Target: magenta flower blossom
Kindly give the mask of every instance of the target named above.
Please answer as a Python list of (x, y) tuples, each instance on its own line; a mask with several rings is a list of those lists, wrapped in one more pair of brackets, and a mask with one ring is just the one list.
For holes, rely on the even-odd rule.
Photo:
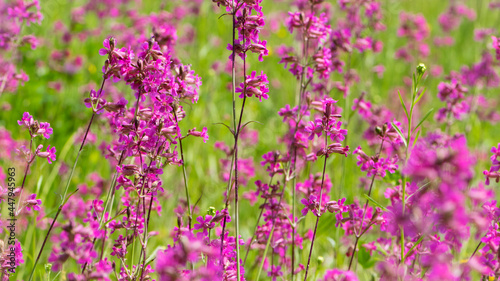
[(46, 158), (48, 160), (49, 164), (51, 164), (53, 163), (51, 162), (56, 160), (56, 148), (54, 147), (51, 148), (50, 145), (46, 148), (48, 149), (44, 152), (38, 150), (37, 155), (38, 156), (42, 158)]
[(40, 128), (38, 129), (37, 134), (41, 134), (44, 138), (49, 139), (51, 134), (53, 133), (53, 129), (51, 128), (49, 123), (45, 122), (41, 122), (40, 124)]
[(53, 129), (51, 128), (49, 123), (45, 122), (38, 122), (38, 121), (33, 119), (33, 118), (28, 112), (24, 112), (23, 115), (22, 119), (17, 121), (19, 125), (25, 127), (29, 130), (31, 137), (35, 137), (41, 134), (44, 138), (49, 139), (51, 134), (53, 133)]
[(196, 128), (194, 128), (188, 131), (188, 134), (197, 137), (201, 137), (203, 138), (203, 142), (206, 143), (209, 138), (206, 127), (204, 127), (201, 132), (197, 131), (196, 132)]
[(358, 279), (354, 272), (341, 270), (339, 269), (331, 269), (333, 270), (328, 270), (325, 274), (324, 279), (323, 277), (322, 281), (358, 281)]
[[(41, 10), (40, 5), (38, 0), (36, 0), (30, 3), (26, 3), (23, 1), (17, 1), (13, 2), (14, 4), (7, 8), (7, 13), (10, 19), (16, 19), (21, 22), (25, 22), (28, 27), (31, 23), (35, 23), (40, 24), (43, 19), (43, 16), (40, 11)], [(31, 7), (34, 7), (35, 11), (30, 11)]]
[(486, 170), (482, 173), (485, 175), (486, 179), (485, 184), (488, 185), (490, 184), (490, 179), (494, 179), (496, 183), (500, 182), (500, 142), (497, 147), (492, 147), (491, 151), (493, 154), (490, 159), (491, 159), (492, 165), (489, 170)]
[(393, 158), (381, 158), (378, 156), (374, 156), (370, 157), (362, 150), (360, 146), (355, 149), (353, 153), (357, 155), (358, 160), (357, 165), (361, 167), (361, 171), (367, 172), (367, 177), (370, 177), (374, 175), (382, 178), (386, 176), (386, 172), (393, 173), (398, 169), (398, 158), (395, 154)]
[(28, 128), (34, 124), (34, 120), (32, 116), (27, 112), (24, 112), (23, 115), (22, 119), (17, 121), (20, 126), (23, 126)]
[(252, 71), (251, 75), (247, 75), (245, 83), (240, 83), (239, 87), (236, 88), (235, 93), (241, 93), (238, 97), (243, 98), (244, 96), (249, 97), (255, 96), (255, 97), (259, 98), (259, 101), (262, 101), (262, 98), (267, 99), (268, 97), (267, 93), (269, 92), (268, 86), (269, 80), (268, 82), (267, 77), (262, 71), (260, 75), (256, 75), (256, 71)]
[(268, 273), (268, 276), (273, 278), (271, 279), (274, 281), (278, 280), (277, 279), (277, 278), (283, 276), (283, 271), (281, 270), (281, 266), (275, 266), (273, 265), (271, 269)]
[(497, 60), (500, 60), (500, 42), (499, 38), (495, 36), (491, 36), (492, 40), (492, 44), (494, 49), (495, 49), (496, 57)]
[(110, 44), (110, 38), (106, 38), (103, 42), (103, 44), (104, 48), (102, 48), (99, 50), (99, 54), (102, 56), (105, 56), (109, 54), (113, 51), (114, 47), (114, 40), (113, 38)]
[(317, 201), (317, 197), (314, 195), (312, 195), (308, 198), (303, 198), (301, 201), (301, 203), (305, 206), (301, 211), (302, 215), (305, 217), (310, 210), (315, 216), (318, 216), (318, 212), (319, 202)]
[(36, 194), (32, 194), (25, 200), (26, 208), (29, 212), (30, 211), (32, 207), (34, 211), (38, 211), (41, 210), (40, 204), (41, 206), (42, 202), (40, 199), (36, 199)]
[(215, 228), (215, 224), (216, 223), (212, 222), (212, 216), (210, 215), (206, 215), (204, 219), (202, 216), (200, 216), (196, 219), (199, 223), (198, 224), (194, 224), (194, 228), (195, 230), (199, 230), (201, 229), (205, 235), (208, 234), (208, 230), (211, 229)]

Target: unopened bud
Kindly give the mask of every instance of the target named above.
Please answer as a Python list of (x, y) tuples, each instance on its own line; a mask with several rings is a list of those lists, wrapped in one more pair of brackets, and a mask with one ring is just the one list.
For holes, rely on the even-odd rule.
[(213, 216), (212, 217), (216, 215), (216, 209), (212, 206), (210, 206), (207, 211), (207, 215)]
[(113, 51), (115, 47), (115, 42), (116, 42), (114, 37), (111, 37), (109, 38), (110, 50)]
[(426, 66), (422, 63), (421, 63), (417, 65), (416, 70), (418, 75), (421, 76), (425, 73), (426, 69)]
[(52, 267), (52, 264), (51, 263), (47, 263), (46, 265), (45, 263), (45, 269), (46, 273), (51, 271)]
[(322, 256), (318, 256), (317, 259), (318, 264), (320, 264), (320, 265), (324, 263), (324, 258)]

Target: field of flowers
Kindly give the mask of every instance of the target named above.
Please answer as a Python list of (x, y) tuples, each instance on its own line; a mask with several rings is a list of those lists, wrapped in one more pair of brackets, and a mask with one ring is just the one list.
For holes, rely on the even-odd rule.
[(335, 281), (376, 280), (500, 280), (500, 209), (497, 203), (500, 175), (500, 2), (476, 0), (422, 1), (376, 0), (191, 0), (145, 1), (136, 0), (0, 1), (0, 280), (312, 280)]

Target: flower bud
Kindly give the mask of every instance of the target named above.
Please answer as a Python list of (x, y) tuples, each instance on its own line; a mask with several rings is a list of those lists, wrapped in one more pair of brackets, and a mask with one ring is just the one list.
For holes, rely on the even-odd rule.
[(113, 51), (115, 47), (115, 42), (116, 42), (114, 37), (110, 37), (109, 39), (110, 51)]
[(212, 206), (210, 206), (207, 211), (206, 214), (207, 212), (207, 215), (213, 216), (212, 217), (216, 215), (216, 209)]
[(46, 265), (45, 263), (45, 269), (46, 273), (52, 272), (51, 271), (52, 267), (52, 264), (51, 263), (47, 263)]
[(426, 66), (422, 63), (421, 63), (417, 65), (416, 70), (418, 75), (421, 76), (425, 73), (426, 69)]
[(322, 256), (318, 256), (317, 259), (318, 264), (320, 264), (320, 265), (324, 263), (324, 258)]
[(130, 176), (132, 175), (139, 174), (139, 167), (138, 167), (135, 165), (123, 165), (121, 168), (121, 172), (126, 176)]

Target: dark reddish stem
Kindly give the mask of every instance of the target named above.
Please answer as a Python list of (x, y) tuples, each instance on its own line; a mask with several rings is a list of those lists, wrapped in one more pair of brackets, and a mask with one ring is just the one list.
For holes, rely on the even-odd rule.
[[(314, 242), (316, 237), (317, 229), (321, 215), (322, 210), (321, 209), (321, 199), (323, 190), (325, 174), (326, 172), (326, 167), (328, 156), (328, 151), (325, 155), (325, 158), (323, 168), (321, 185), (320, 189), (319, 204), (319, 208), (318, 212), (312, 240), (306, 268), (304, 281), (308, 280), (307, 279), (309, 269), (310, 265), (310, 262), (312, 254)], [(325, 150), (327, 150), (328, 144), (326, 132), (325, 133)]]
[[(348, 270), (350, 270), (352, 265), (353, 259), (357, 248), (357, 244), (358, 244), (360, 238), (366, 231), (367, 230), (363, 231), (363, 222), (365, 218), (367, 210), (369, 204), (369, 200), (367, 199), (365, 203), (364, 208), (362, 219), (360, 223), (360, 233), (358, 234), (354, 233), (356, 237), (354, 247), (352, 254), (350, 258)], [(376, 173), (372, 176), (368, 194), (369, 198), (371, 195), (372, 190), (376, 174)], [(384, 140), (385, 139), (383, 137), (382, 140), (377, 157), (379, 159), (383, 148)]]
[[(72, 169), (66, 185), (65, 191), (62, 200), (63, 200), (60, 205), (57, 212), (45, 237), (42, 245), (40, 249), (36, 260), (31, 272), (30, 276), (29, 281), (31, 281), (38, 262), (45, 246), (46, 242), (57, 219), (63, 207), (66, 203), (71, 195), (67, 198), (66, 198), (70, 183), (80, 156), (86, 141), (89, 132), (95, 116), (96, 112), (94, 111), (89, 122), (85, 133), (80, 147)], [(102, 82), (99, 91), (98, 97), (100, 97), (107, 78), (105, 77)], [(75, 192), (79, 191), (77, 189)]]

